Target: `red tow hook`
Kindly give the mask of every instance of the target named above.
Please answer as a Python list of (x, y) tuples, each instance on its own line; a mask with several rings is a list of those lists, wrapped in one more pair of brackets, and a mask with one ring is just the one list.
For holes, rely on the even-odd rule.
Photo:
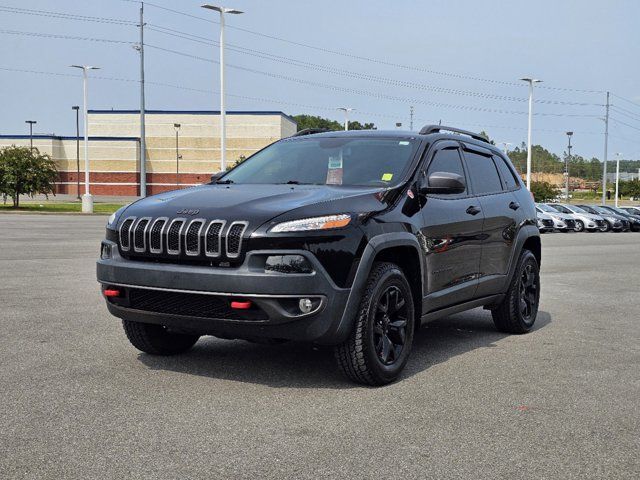
[(231, 301), (230, 305), (232, 309), (236, 309), (243, 310), (250, 309), (252, 305), (252, 302), (247, 300), (248, 301)]
[(108, 288), (102, 291), (105, 297), (120, 297), (121, 295), (121, 291), (117, 289), (112, 288)]

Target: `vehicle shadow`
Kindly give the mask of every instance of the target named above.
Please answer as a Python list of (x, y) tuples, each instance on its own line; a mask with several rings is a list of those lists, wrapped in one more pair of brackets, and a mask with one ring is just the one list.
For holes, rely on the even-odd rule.
[[(332, 348), (292, 342), (279, 345), (262, 345), (239, 340), (222, 340), (211, 337), (203, 337), (187, 354), (171, 357), (160, 357), (141, 353), (137, 359), (151, 369), (169, 371), (213, 378), (265, 385), (274, 388), (318, 388), (341, 389), (364, 388), (349, 381), (338, 371), (333, 355)], [(481, 348), (494, 347), (495, 343), (508, 335), (495, 330), (490, 313), (481, 309), (476, 309), (428, 323), (416, 333), (411, 358), (399, 382), (451, 358)], [(549, 313), (540, 311), (532, 335), (550, 323), (552, 318)]]

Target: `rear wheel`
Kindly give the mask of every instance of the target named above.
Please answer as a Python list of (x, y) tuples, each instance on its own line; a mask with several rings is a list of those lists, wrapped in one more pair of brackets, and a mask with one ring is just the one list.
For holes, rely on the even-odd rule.
[(347, 377), (356, 382), (375, 386), (387, 384), (397, 379), (407, 362), (411, 351), (415, 324), (414, 306), (410, 287), (402, 271), (396, 264), (385, 262), (376, 262), (371, 272), (365, 292), (362, 298), (353, 329), (348, 339), (341, 344), (335, 347), (335, 355), (340, 368)]
[(142, 351), (154, 355), (173, 355), (185, 352), (191, 348), (198, 340), (200, 336), (172, 332), (167, 330), (165, 326), (159, 325), (142, 323), (123, 320), (123, 327), (130, 342), (133, 346)]
[(503, 332), (520, 334), (529, 332), (533, 326), (537, 315), (540, 293), (540, 280), (538, 263), (532, 252), (525, 249), (521, 254), (510, 286), (502, 303), (492, 311), (493, 320), (497, 329)]

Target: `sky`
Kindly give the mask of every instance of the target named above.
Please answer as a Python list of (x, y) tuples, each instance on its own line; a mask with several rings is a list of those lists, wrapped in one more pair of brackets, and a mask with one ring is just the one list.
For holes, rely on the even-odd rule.
[[(509, 142), (512, 149), (527, 140), (528, 88), (520, 77), (542, 78), (534, 93), (533, 141), (560, 155), (566, 150), (566, 131), (573, 131), (573, 154), (603, 158), (606, 90), (611, 92), (609, 158), (619, 151), (623, 158), (640, 160), (640, 34), (637, 26), (640, 4), (637, 0), (482, 0), (413, 0), (290, 1), (226, 0), (225, 6), (245, 11), (242, 15), (227, 15), (226, 42), (227, 110), (279, 110), (291, 115), (306, 113), (343, 121), (339, 106), (354, 108), (351, 119), (374, 123), (382, 129), (410, 127), (410, 106), (414, 107), (414, 130), (433, 122), (488, 133), (495, 142)], [(0, 0), (0, 101), (0, 134), (28, 134), (27, 120), (36, 120), (35, 132), (75, 135), (75, 115), (70, 106), (82, 103), (82, 80), (70, 64), (91, 64), (102, 69), (89, 75), (89, 109), (139, 109), (139, 56), (133, 45), (139, 41), (139, 2), (131, 0)], [(218, 13), (202, 9), (199, 0), (145, 2), (146, 109), (219, 110)]]

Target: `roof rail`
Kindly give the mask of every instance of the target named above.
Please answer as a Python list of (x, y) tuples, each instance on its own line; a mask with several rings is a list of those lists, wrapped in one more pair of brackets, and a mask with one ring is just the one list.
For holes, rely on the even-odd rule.
[(329, 130), (330, 129), (322, 128), (308, 128), (299, 131), (292, 135), (291, 136), (291, 137), (295, 137), (309, 135), (320, 133), (328, 132)]
[(418, 132), (422, 135), (425, 135), (433, 133), (437, 133), (443, 131), (451, 132), (459, 134), (467, 135), (476, 140), (482, 141), (487, 143), (491, 143), (487, 138), (480, 134), (460, 129), (457, 128), (439, 125), (426, 125)]

